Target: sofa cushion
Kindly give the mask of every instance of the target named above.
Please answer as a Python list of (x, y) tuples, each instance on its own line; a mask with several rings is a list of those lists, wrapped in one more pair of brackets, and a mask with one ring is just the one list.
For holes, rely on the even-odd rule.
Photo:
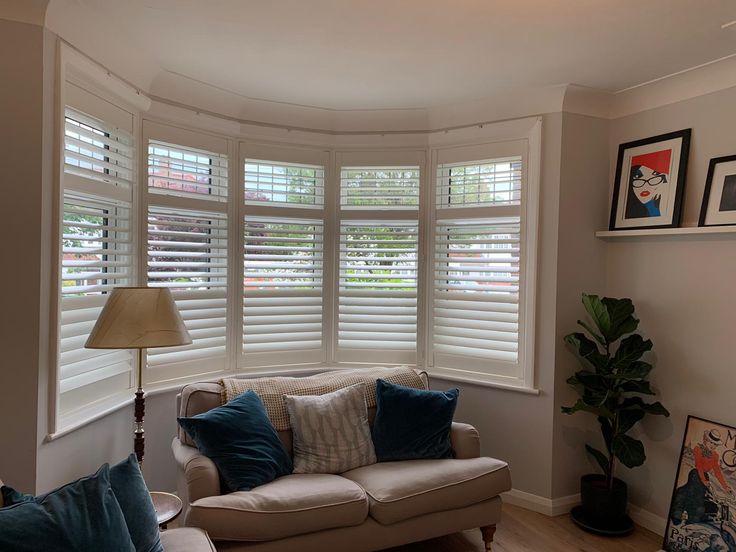
[(215, 548), (208, 536), (206, 532), (198, 528), (185, 527), (181, 528), (169, 529), (161, 533), (161, 539), (165, 552), (216, 552)]
[(376, 458), (368, 420), (365, 393), (365, 384), (362, 383), (319, 396), (283, 396), (288, 410), (293, 433), (294, 473), (327, 473), (336, 474), (376, 462)]
[(466, 459), (415, 460), (380, 463), (346, 472), (342, 476), (359, 484), (369, 496), (370, 514), (377, 522), (387, 525), (428, 513), (464, 507), (490, 499), (511, 488), (510, 473), (506, 462), (486, 457)]
[(452, 389), (444, 392), (414, 389), (384, 381), (379, 379), (376, 383), (377, 401), (377, 411), (373, 427), (372, 435), (377, 458), (380, 462), (401, 460), (453, 458), (453, 453), (450, 438), (451, 426), (458, 399), (459, 389)]
[(368, 503), (366, 495), (359, 485), (340, 476), (325, 474), (293, 474), (281, 478), (248, 492), (236, 492), (225, 495), (201, 498), (191, 504), (186, 517), (186, 525), (204, 528), (213, 540), (267, 541), (322, 530), (362, 524), (368, 513)]
[(278, 477), (291, 473), (292, 463), (268, 417), (260, 399), (255, 392), (249, 391), (224, 405), (189, 418), (181, 417), (177, 418), (178, 422), (194, 440), (199, 450), (213, 461), (229, 491), (248, 490), (271, 481)]

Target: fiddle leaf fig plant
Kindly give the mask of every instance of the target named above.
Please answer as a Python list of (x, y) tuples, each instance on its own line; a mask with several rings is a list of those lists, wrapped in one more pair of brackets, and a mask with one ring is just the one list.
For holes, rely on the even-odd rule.
[(571, 414), (580, 411), (596, 415), (606, 448), (602, 451), (586, 443), (586, 450), (599, 464), (605, 476), (608, 487), (612, 487), (616, 459), (629, 468), (641, 466), (646, 458), (643, 443), (627, 433), (648, 414), (669, 416), (667, 409), (659, 402), (647, 402), (641, 396), (655, 396), (647, 377), (654, 366), (641, 358), (652, 349), (652, 340), (642, 338), (636, 331), (640, 322), (634, 315), (634, 306), (631, 300), (626, 298), (619, 299), (583, 294), (582, 302), (591, 322), (577, 320), (585, 332), (576, 332), (565, 336), (565, 342), (572, 347), (583, 367), (566, 381), (578, 391), (580, 397), (574, 405), (562, 408), (563, 414)]

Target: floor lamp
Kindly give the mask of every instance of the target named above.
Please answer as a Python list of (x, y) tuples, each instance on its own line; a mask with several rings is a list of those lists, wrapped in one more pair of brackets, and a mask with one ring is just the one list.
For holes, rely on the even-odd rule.
[(138, 349), (137, 389), (134, 404), (135, 425), (134, 434), (134, 449), (139, 463), (142, 463), (144, 454), (144, 435), (143, 422), (145, 411), (145, 403), (142, 378), (143, 370), (143, 349), (185, 345), (193, 342), (183, 322), (170, 291), (165, 288), (131, 287), (115, 287), (109, 297), (84, 346), (91, 349)]

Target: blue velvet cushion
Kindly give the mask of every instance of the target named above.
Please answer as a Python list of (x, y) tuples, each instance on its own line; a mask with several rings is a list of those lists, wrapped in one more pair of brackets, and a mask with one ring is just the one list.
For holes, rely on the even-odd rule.
[(122, 510), (131, 538), (137, 552), (163, 552), (155, 509), (149, 492), (139, 467), (135, 454), (131, 454), (127, 459), (115, 465), (110, 468), (110, 484)]
[(284, 448), (260, 398), (254, 391), (250, 390), (221, 406), (189, 418), (179, 417), (178, 422), (194, 441), (201, 452), (213, 460), (225, 485), (231, 492), (240, 490), (247, 491), (291, 473), (293, 468), (291, 459)]
[(19, 552), (85, 552), (96, 550), (111, 552), (135, 552), (121, 508), (110, 485), (110, 470), (106, 463), (93, 475), (82, 478), (44, 495), (23, 500), (11, 506), (0, 508), (0, 550)]
[(420, 390), (390, 383), (380, 379), (377, 382), (377, 410), (372, 435), (378, 462), (417, 459), (438, 459), (455, 457), (450, 442), (451, 426), (458, 399), (459, 389), (444, 391)]

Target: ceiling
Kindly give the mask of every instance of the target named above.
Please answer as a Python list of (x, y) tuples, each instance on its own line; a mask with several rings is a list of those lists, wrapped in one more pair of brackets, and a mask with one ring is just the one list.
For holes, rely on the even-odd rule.
[(172, 0), (52, 0), (47, 18), (55, 18), (66, 39), (128, 78), (140, 81), (155, 94), (156, 79), (166, 74), (202, 82), (245, 97), (338, 110), (423, 108), (485, 99), (503, 91), (570, 83), (615, 92), (736, 53), (736, 26), (721, 30), (721, 25), (736, 19), (736, 1), (727, 0)]

